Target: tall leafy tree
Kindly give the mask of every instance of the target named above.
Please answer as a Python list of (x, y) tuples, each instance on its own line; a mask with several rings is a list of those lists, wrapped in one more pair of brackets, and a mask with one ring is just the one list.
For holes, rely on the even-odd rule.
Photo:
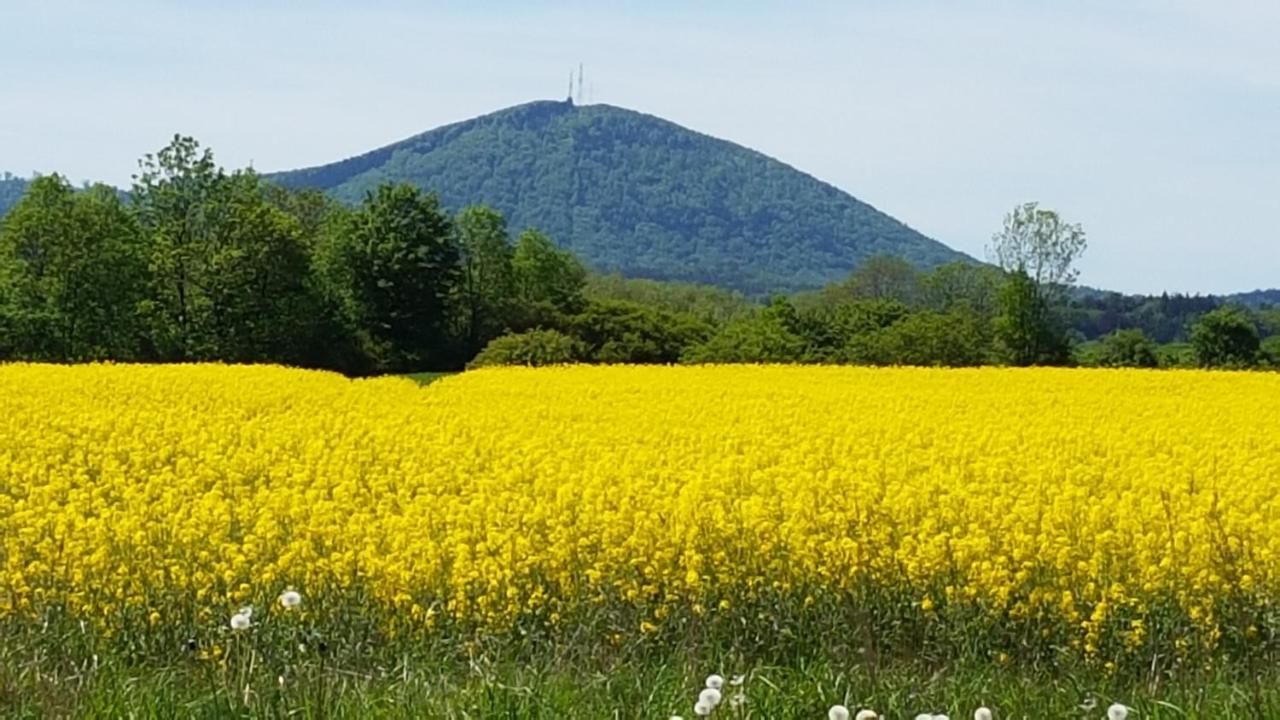
[(529, 304), (548, 304), (563, 313), (576, 313), (585, 306), (584, 290), (586, 282), (586, 270), (580, 261), (572, 254), (556, 247), (547, 236), (535, 230), (527, 230), (518, 237), (512, 260), (517, 297), (523, 302)]
[(995, 314), (999, 289), (1004, 279), (1001, 270), (990, 266), (963, 262), (953, 262), (936, 268), (921, 279), (921, 290), (924, 304), (935, 311), (944, 312), (960, 307), (967, 307), (982, 317), (989, 318)]
[(1048, 300), (1031, 277), (1021, 270), (1016, 270), (1008, 274), (998, 297), (998, 312), (994, 324), (998, 358), (1007, 364), (1021, 366), (1066, 364), (1070, 359), (1069, 343), (1054, 317)]
[(692, 363), (780, 363), (799, 362), (805, 359), (807, 344), (801, 319), (795, 307), (783, 297), (775, 297), (768, 306), (749, 316), (741, 317), (729, 322), (705, 342), (689, 349), (681, 360)]
[(1252, 367), (1258, 362), (1261, 344), (1257, 327), (1247, 311), (1237, 306), (1227, 305), (1204, 314), (1191, 328), (1191, 342), (1196, 361), (1201, 367), (1224, 368), (1239, 368)]
[(1031, 202), (1017, 206), (1005, 216), (1002, 230), (994, 235), (988, 251), (991, 258), (1008, 274), (999, 296), (999, 315), (996, 322), (997, 337), (1001, 344), (1004, 361), (1015, 365), (1058, 364), (1070, 362), (1069, 343), (1060, 314), (1066, 290), (1079, 275), (1074, 265), (1088, 245), (1081, 225), (1068, 223), (1055, 212)]
[(1081, 225), (1065, 222), (1056, 211), (1040, 207), (1038, 203), (1028, 202), (1016, 207), (1005, 216), (1002, 230), (994, 235), (988, 251), (993, 261), (1007, 272), (1022, 271), (1033, 281), (1039, 292), (1059, 292), (1074, 283), (1079, 274), (1075, 264), (1087, 247), (1087, 237)]
[(1096, 364), (1106, 367), (1131, 367), (1154, 368), (1159, 366), (1158, 346), (1141, 329), (1120, 329), (1102, 338)]
[(515, 275), (513, 265), (513, 249), (503, 216), (493, 209), (482, 206), (471, 206), (459, 213), (454, 224), (461, 256), (461, 270), (459, 319), (466, 353), (470, 357), (505, 330), (515, 289)]
[(180, 136), (158, 153), (144, 158), (131, 195), (144, 238), (151, 275), (150, 297), (145, 306), (155, 346), (163, 359), (306, 362), (299, 350), (307, 345), (314, 330), (315, 304), (309, 277), (309, 259), (298, 222), (266, 201), (260, 180), (251, 170), (228, 174), (215, 165), (212, 154), (190, 138)]
[(0, 322), (7, 330), (6, 354), (38, 360), (75, 361), (110, 358), (133, 359), (140, 354), (137, 308), (144, 282), (144, 268), (138, 251), (138, 229), (112, 189), (98, 185), (77, 193), (64, 178), (54, 175), (36, 179), (0, 229)]
[(377, 370), (392, 372), (427, 369), (448, 363), (450, 305), (458, 290), (461, 275), (459, 247), (451, 222), (434, 194), (425, 194), (411, 185), (384, 185), (367, 194), (362, 206), (335, 230), (321, 260), (324, 274), (341, 295), (349, 315), (362, 333)]

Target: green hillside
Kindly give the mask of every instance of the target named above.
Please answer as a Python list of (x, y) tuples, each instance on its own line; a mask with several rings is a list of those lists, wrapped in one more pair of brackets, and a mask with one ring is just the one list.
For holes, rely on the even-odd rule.
[(612, 106), (543, 101), (519, 106), (440, 128), (339, 163), (272, 175), (285, 186), (319, 188), (352, 203), (381, 182), (408, 182), (437, 192), (448, 207), (484, 202), (505, 213), (513, 227), (537, 226), (602, 272), (716, 284), (752, 294), (816, 287), (847, 275), (861, 260), (876, 255), (897, 255), (925, 268), (966, 257), (842, 191), (760, 153), (692, 131), (661, 119)]
[(13, 176), (8, 173), (0, 173), (0, 217), (4, 216), (23, 196), (29, 183), (24, 179)]

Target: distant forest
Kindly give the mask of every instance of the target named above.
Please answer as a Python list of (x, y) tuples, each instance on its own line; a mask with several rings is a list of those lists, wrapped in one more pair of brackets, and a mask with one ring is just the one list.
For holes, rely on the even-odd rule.
[(965, 366), (988, 364), (1280, 368), (1280, 291), (1266, 291), (1230, 299), (1180, 296), (1129, 296), (1037, 282), (1022, 265), (1000, 268), (961, 260), (924, 271), (898, 256), (873, 256), (822, 289), (756, 300), (720, 287), (592, 273), (580, 259), (535, 228), (510, 228), (503, 214), (479, 204), (451, 214), (434, 195), (407, 184), (374, 184), (353, 207), (315, 190), (289, 190), (246, 170), (224, 171), (191, 138), (180, 138), (142, 163), (142, 172), (127, 194), (102, 185), (76, 189), (58, 175), (27, 181), (0, 177), (0, 190), (17, 196), (0, 225), (0, 360), (74, 362), (94, 360), (268, 362), (336, 370), (353, 375), (457, 369), (488, 364), (782, 362)]

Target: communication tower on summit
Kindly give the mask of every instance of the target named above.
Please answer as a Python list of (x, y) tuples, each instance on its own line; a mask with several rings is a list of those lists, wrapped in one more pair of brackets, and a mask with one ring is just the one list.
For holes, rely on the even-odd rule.
[(580, 62), (578, 74), (578, 82), (577, 103), (582, 105), (583, 99), (583, 78), (584, 72), (583, 67), (583, 63)]

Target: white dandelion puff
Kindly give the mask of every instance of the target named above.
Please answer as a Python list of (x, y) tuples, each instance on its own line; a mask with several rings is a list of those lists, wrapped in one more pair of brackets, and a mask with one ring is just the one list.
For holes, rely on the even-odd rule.
[(1107, 716), (1108, 720), (1126, 720), (1130, 709), (1124, 705), (1116, 703), (1108, 707), (1107, 712)]
[(858, 712), (854, 720), (879, 720), (879, 715), (874, 710), (868, 709), (863, 709)]
[(710, 705), (699, 700), (694, 707), (694, 713), (698, 716), (709, 716), (714, 708)]
[(302, 599), (301, 594), (293, 590), (286, 590), (279, 596), (279, 601), (282, 606), (287, 609), (295, 608), (301, 605)]
[(992, 711), (988, 708), (984, 706), (977, 709), (974, 713), (974, 720), (992, 720), (993, 716)]
[(707, 704), (713, 708), (720, 704), (722, 697), (721, 693), (717, 688), (707, 687), (700, 692), (699, 697), (699, 702)]
[(721, 690), (724, 684), (724, 678), (717, 674), (712, 674), (707, 677), (705, 681), (705, 687), (718, 690)]
[(828, 712), (828, 720), (849, 720), (850, 716), (850, 712), (847, 707), (840, 705), (833, 705)]
[(231, 616), (229, 624), (232, 630), (239, 631), (247, 630), (251, 625), (251, 616), (242, 611), (236, 613)]

